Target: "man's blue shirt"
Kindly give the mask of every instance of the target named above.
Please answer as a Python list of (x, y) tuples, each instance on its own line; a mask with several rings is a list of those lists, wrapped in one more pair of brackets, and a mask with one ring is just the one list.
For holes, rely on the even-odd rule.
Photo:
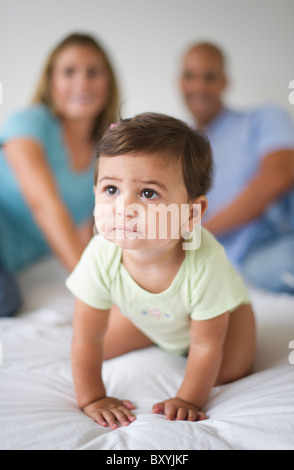
[[(294, 127), (291, 119), (284, 110), (275, 105), (268, 104), (251, 111), (240, 112), (227, 109), (223, 109), (213, 121), (205, 129), (212, 146), (214, 158), (215, 169), (213, 186), (208, 195), (208, 210), (205, 218), (210, 217), (232, 203), (258, 173), (262, 159), (271, 153), (285, 149), (294, 149)], [(294, 232), (294, 189), (269, 206), (263, 215), (251, 222), (220, 237), (220, 242), (225, 246), (228, 256), (235, 264), (239, 264), (252, 246), (266, 241), (280, 234)]]

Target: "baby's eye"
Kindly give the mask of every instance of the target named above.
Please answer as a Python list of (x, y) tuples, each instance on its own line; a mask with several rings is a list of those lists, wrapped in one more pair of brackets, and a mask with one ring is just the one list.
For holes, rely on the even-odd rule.
[(114, 196), (119, 194), (119, 191), (117, 187), (113, 186), (107, 186), (105, 189), (106, 193), (110, 196)]
[(159, 196), (158, 195), (154, 190), (147, 188), (143, 190), (141, 194), (142, 197), (148, 199), (154, 199)]

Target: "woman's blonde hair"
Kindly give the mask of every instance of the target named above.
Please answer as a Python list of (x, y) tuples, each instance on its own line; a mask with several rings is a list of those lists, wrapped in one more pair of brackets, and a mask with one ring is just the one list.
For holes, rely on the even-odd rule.
[(35, 94), (33, 96), (32, 103), (42, 103), (46, 105), (56, 114), (58, 114), (55, 108), (51, 92), (51, 82), (52, 74), (58, 55), (69, 46), (77, 46), (90, 47), (103, 57), (107, 68), (109, 80), (109, 99), (105, 108), (98, 116), (93, 127), (92, 135), (93, 139), (100, 138), (107, 127), (117, 119), (117, 115), (119, 102), (119, 93), (116, 78), (108, 57), (106, 53), (96, 39), (94, 39), (91, 35), (75, 33), (68, 36), (57, 45), (50, 54), (46, 62), (40, 77)]

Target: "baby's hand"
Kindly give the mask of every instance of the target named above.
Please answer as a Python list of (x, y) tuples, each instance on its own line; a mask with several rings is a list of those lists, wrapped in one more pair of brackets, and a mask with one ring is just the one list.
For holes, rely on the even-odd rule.
[(168, 420), (176, 420), (199, 421), (204, 420), (208, 418), (204, 412), (203, 412), (195, 405), (178, 398), (172, 398), (156, 404), (153, 407), (151, 412), (156, 413), (164, 414)]
[(126, 400), (121, 401), (111, 397), (104, 397), (90, 404), (83, 408), (84, 413), (95, 421), (100, 425), (105, 427), (109, 427), (114, 430), (118, 428), (118, 424), (125, 426), (130, 424), (137, 418), (129, 411), (135, 409), (135, 408), (131, 402)]

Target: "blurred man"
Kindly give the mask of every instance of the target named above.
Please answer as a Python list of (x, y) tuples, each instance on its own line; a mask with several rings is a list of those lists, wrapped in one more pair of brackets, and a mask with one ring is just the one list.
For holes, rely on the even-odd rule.
[(215, 44), (201, 43), (190, 48), (183, 59), (181, 86), (185, 101), (194, 118), (196, 126), (205, 131), (210, 139), (214, 151), (215, 170), (214, 185), (208, 196), (209, 206), (204, 225), (214, 233), (226, 249), (228, 256), (248, 280), (260, 287), (275, 291), (294, 293), (294, 129), (292, 121), (286, 113), (275, 105), (265, 105), (253, 110), (242, 112), (229, 109), (224, 105), (223, 96), (227, 83), (224, 54)]

